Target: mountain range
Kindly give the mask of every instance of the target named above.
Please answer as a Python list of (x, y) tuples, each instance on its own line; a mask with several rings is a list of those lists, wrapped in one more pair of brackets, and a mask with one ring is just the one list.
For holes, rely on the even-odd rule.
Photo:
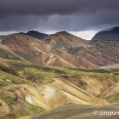
[(115, 63), (119, 63), (119, 43), (117, 42), (108, 42), (110, 43), (103, 42), (105, 43), (97, 42), (93, 42), (93, 40), (89, 41), (82, 39), (64, 31), (47, 36), (41, 40), (37, 39), (28, 35), (20, 33), (3, 36), (1, 36), (1, 38), (0, 57), (5, 58), (11, 58), (4, 52), (3, 51), (7, 49), (8, 54), (12, 54), (13, 59), (19, 58), (18, 59), (26, 60), (33, 63), (46, 65), (57, 66), (70, 67), (74, 68), (78, 67), (91, 68), (98, 68), (101, 66), (110, 65)]
[[(68, 118), (73, 119), (95, 119), (99, 117), (101, 111), (118, 111), (119, 93), (119, 52), (118, 31), (118, 27), (114, 27), (112, 28), (101, 31), (94, 36), (92, 40), (88, 41), (73, 35), (65, 31), (58, 32), (54, 34), (49, 35), (35, 31), (30, 31), (27, 33), (17, 33), (8, 35), (0, 36), (0, 119), (17, 119), (15, 118), (24, 119), (64, 119)], [(118, 115), (112, 115), (109, 119), (114, 119), (118, 118)], [(106, 119), (106, 115), (102, 115), (100, 119)], [(94, 114), (97, 109), (98, 114)], [(108, 38), (112, 38), (112, 40), (108, 40)]]

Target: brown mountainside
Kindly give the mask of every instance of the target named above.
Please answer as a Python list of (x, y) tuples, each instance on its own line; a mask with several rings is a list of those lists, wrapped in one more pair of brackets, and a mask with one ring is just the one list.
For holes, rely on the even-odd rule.
[[(3, 39), (1, 36), (1, 45), (8, 48), (10, 52), (16, 56), (23, 60), (23, 59), (33, 63), (40, 64), (57, 66), (72, 67), (81, 67), (94, 68), (98, 68), (99, 66), (103, 66), (112, 64), (119, 63), (119, 43), (117, 42), (111, 43), (113, 42), (106, 42), (104, 43), (87, 41), (83, 39), (77, 37), (71, 34), (64, 31), (53, 34), (41, 40), (39, 40), (30, 36), (26, 36), (28, 35), (17, 33), (19, 34), (13, 34), (5, 36), (4, 37)], [(9, 57), (5, 57), (0, 51), (0, 57), (5, 58), (11, 58)]]

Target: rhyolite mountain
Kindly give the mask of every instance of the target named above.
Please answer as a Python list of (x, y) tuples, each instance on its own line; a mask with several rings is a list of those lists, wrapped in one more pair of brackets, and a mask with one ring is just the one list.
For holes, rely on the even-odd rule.
[(107, 41), (105, 42), (115, 41), (113, 42), (119, 41), (119, 27), (111, 27), (113, 28), (106, 29), (99, 32), (92, 38), (92, 41), (99, 41), (104, 42)]
[[(41, 39), (44, 38), (48, 36), (48, 34), (45, 34), (45, 33), (41, 33), (37, 31), (33, 31), (33, 30), (29, 31), (27, 33), (23, 33), (24, 34), (34, 37), (34, 38)], [(22, 32), (21, 33), (22, 33)]]
[[(103, 43), (88, 41), (81, 38), (75, 36), (65, 31), (62, 31), (48, 36), (42, 39), (43, 40), (38, 40), (38, 39), (25, 34), (18, 33), (16, 34), (7, 35), (3, 37), (1, 37), (1, 41), (0, 45), (1, 45), (0, 49), (1, 49), (0, 57), (5, 58), (12, 58), (16, 59), (16, 57), (37, 64), (39, 64), (51, 66), (55, 66), (70, 67), (74, 68), (78, 67), (83, 68), (97, 68), (101, 66), (109, 65), (117, 63), (119, 63), (119, 42), (113, 43)], [(8, 52), (11, 54), (12, 52), (12, 56), (7, 53), (5, 53)], [(7, 52), (4, 52), (2, 51), (4, 50)], [(5, 49), (6, 47), (7, 51)]]
[[(22, 33), (19, 33), (2, 36), (0, 38), (0, 119), (14, 119), (24, 117), (20, 119), (54, 119), (52, 118), (61, 119), (69, 118), (74, 119), (96, 119), (101, 115), (93, 115), (94, 110), (103, 111), (118, 111), (119, 95), (119, 67), (119, 42), (94, 42), (85, 40), (81, 38), (75, 36), (65, 31), (62, 31), (57, 33), (50, 35), (46, 37), (41, 40)], [(116, 119), (118, 115), (114, 115), (109, 118)], [(107, 118), (104, 116), (102, 116), (102, 119)], [(109, 67), (114, 69), (107, 68)]]

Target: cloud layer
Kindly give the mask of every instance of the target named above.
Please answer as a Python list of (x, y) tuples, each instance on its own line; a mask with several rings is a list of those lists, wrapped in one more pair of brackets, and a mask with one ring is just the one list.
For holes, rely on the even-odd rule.
[(0, 31), (12, 31), (10, 30), (18, 31), (22, 31), (34, 29), (39, 29), (39, 30), (44, 32), (45, 31), (52, 30), (56, 31), (60, 30), (75, 31), (92, 30), (99, 29), (103, 29), (103, 27), (109, 27), (119, 25), (119, 14), (118, 16), (119, 10), (119, 0), (0, 0)]

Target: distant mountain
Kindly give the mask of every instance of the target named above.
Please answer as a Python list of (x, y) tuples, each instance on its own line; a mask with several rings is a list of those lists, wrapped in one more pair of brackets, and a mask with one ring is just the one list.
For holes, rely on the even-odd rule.
[(83, 46), (84, 48), (86, 46), (87, 48), (87, 41), (83, 39), (73, 35), (65, 31), (61, 31), (54, 34), (51, 34), (51, 35), (45, 38), (44, 39), (44, 40), (46, 43), (56, 47), (60, 49), (64, 49), (63, 48), (67, 50), (68, 50), (69, 53), (74, 54), (76, 53), (79, 48), (79, 47)]
[(119, 41), (119, 27), (111, 27), (113, 28), (106, 29), (99, 32), (92, 38), (92, 41)]
[(48, 36), (48, 34), (37, 32), (39, 31), (28, 31), (28, 32), (24, 34), (31, 36), (35, 38), (40, 39), (44, 38)]
[[(93, 68), (97, 68), (100, 66), (111, 65), (109, 64), (119, 63), (119, 43), (103, 43), (88, 41), (75, 36), (65, 31), (63, 31), (50, 35), (46, 37), (41, 40), (37, 40), (37, 39), (25, 34), (17, 33), (19, 34), (13, 34), (2, 37), (1, 38), (1, 47), (0, 57), (4, 58), (13, 59), (18, 59), (26, 60), (33, 63), (53, 66), (70, 67), (70, 68), (79, 67)], [(6, 52), (5, 46), (8, 50), (6, 51), (10, 53), (3, 52), (4, 49)]]

